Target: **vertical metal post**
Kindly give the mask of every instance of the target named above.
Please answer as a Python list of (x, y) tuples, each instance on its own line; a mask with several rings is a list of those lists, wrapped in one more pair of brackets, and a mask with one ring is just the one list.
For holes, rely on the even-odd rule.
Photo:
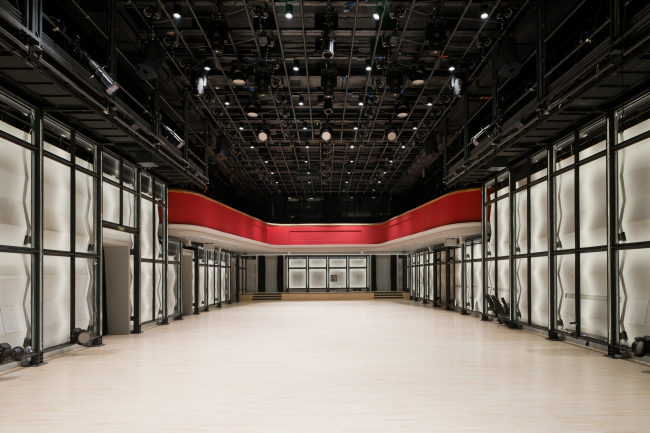
[(446, 262), (445, 260), (446, 280), (445, 282), (446, 286), (446, 295), (445, 310), (453, 310), (450, 306), (451, 292), (451, 278), (450, 271), (451, 273), (450, 260), (450, 253), (451, 249), (447, 247), (445, 248)]
[(168, 243), (168, 192), (167, 185), (163, 185), (163, 205), (161, 209), (162, 211), (162, 250), (163, 258), (162, 283), (163, 323), (165, 324), (169, 323), (168, 306), (168, 268), (169, 264)]
[(32, 174), (33, 178), (32, 182), (32, 246), (36, 251), (32, 256), (31, 301), (31, 345), (33, 353), (29, 363), (32, 366), (39, 366), (44, 364), (43, 357), (43, 241), (43, 152), (43, 123), (42, 112), (38, 109), (33, 111), (32, 128), (32, 144), (37, 147), (33, 157)]
[(527, 226), (526, 224), (527, 236), (527, 247), (526, 251), (527, 255), (527, 282), (528, 304), (528, 324), (532, 324), (532, 278), (531, 273), (532, 263), (532, 259), (530, 255), (532, 250), (531, 243), (532, 243), (531, 236), (532, 232), (531, 225), (531, 189), (530, 185), (531, 179), (531, 161), (529, 157), (527, 167), (527, 183), (526, 194), (527, 198), (526, 211), (526, 218)]
[(615, 248), (618, 241), (618, 218), (617, 175), (617, 155), (613, 148), (618, 143), (618, 117), (616, 111), (607, 112), (606, 167), (607, 197), (607, 259), (608, 275), (607, 279), (608, 301), (608, 356), (613, 357), (620, 351), (616, 348), (620, 340), (620, 318), (618, 272), (618, 252)]
[(467, 315), (466, 307), (467, 303), (467, 289), (466, 284), (467, 286), (466, 269), (466, 245), (464, 242), (461, 246), (461, 301), (460, 299), (461, 307), (461, 314)]
[(486, 203), (488, 195), (488, 189), (485, 183), (482, 186), (481, 198), (482, 202), (481, 204), (482, 210), (482, 255), (481, 259), (482, 263), (482, 289), (483, 293), (482, 300), (482, 313), (481, 320), (485, 321), (488, 320), (487, 307), (487, 301), (486, 297), (487, 293), (487, 262), (486, 258), (488, 249), (488, 236), (487, 229), (489, 221), (488, 220), (487, 207)]
[(194, 296), (193, 315), (197, 315), (200, 314), (199, 296), (200, 284), (199, 286), (200, 264), (200, 249), (198, 246), (194, 248), (195, 259), (194, 262)]
[(33, 34), (33, 35), (39, 42), (42, 37), (42, 4), (44, 0), (27, 0), (25, 3), (25, 21), (24, 23), (27, 27)]
[(538, 0), (537, 3), (537, 60), (536, 70), (537, 80), (537, 95), (538, 101), (543, 100), (547, 95), (546, 63), (546, 25), (545, 21), (546, 15), (546, 1)]
[(70, 146), (70, 159), (71, 163), (70, 172), (70, 243), (70, 254), (71, 252), (70, 262), (70, 335), (72, 335), (76, 320), (75, 315), (75, 304), (76, 280), (75, 276), (76, 272), (76, 259), (75, 255), (76, 249), (76, 178), (76, 131), (71, 129)]
[(93, 259), (94, 278), (93, 285), (92, 308), (92, 334), (99, 339), (95, 342), (101, 345), (101, 337), (103, 334), (103, 329), (102, 320), (100, 320), (103, 302), (102, 296), (103, 276), (103, 235), (102, 231), (103, 211), (103, 191), (102, 184), (103, 162), (103, 155), (101, 147), (95, 147), (93, 156), (95, 173), (99, 175), (94, 180), (94, 215), (93, 252), (98, 254), (98, 258)]
[(468, 165), (469, 155), (469, 125), (468, 127), (469, 119), (469, 91), (465, 91), (463, 95), (463, 138), (464, 160), (464, 165)]
[(514, 169), (510, 168), (508, 176), (509, 176), (509, 228), (510, 232), (509, 239), (509, 250), (508, 254), (509, 266), (510, 309), (510, 319), (514, 321), (518, 320), (517, 312), (518, 310), (517, 298), (516, 271), (516, 265), (514, 256), (516, 245), (516, 197), (515, 193), (516, 185), (516, 174)]
[(236, 287), (235, 294), (235, 301), (240, 303), (240, 257), (236, 255), (236, 280), (235, 289)]
[(557, 299), (556, 286), (557, 282), (556, 273), (556, 264), (555, 247), (556, 231), (555, 222), (556, 224), (555, 179), (553, 175), (555, 168), (555, 148), (552, 146), (548, 146), (547, 155), (547, 207), (548, 211), (547, 218), (547, 231), (548, 277), (549, 299), (549, 317), (548, 319), (549, 339), (553, 340), (557, 340), (558, 336), (556, 332), (557, 304)]
[(580, 336), (581, 332), (581, 286), (580, 263), (581, 258), (580, 249), (580, 179), (579, 175), (580, 171), (579, 158), (579, 153), (580, 149), (579, 142), (579, 129), (574, 132), (573, 152), (574, 158), (574, 210), (575, 244), (574, 264), (575, 270), (574, 280), (575, 294), (575, 315), (576, 325), (575, 329), (576, 335)]
[(107, 17), (106, 15), (107, 25), (108, 48), (107, 57), (108, 71), (113, 78), (117, 81), (116, 70), (117, 63), (116, 50), (116, 22), (117, 0), (108, 0), (107, 9)]
[(133, 255), (134, 290), (133, 307), (133, 329), (132, 333), (137, 334), (142, 333), (141, 325), (142, 321), (141, 314), (141, 254), (141, 247), (142, 225), (141, 217), (142, 201), (142, 178), (140, 170), (136, 168), (136, 187), (137, 193), (135, 199), (135, 220), (137, 232), (134, 236)]
[(203, 127), (204, 149), (204, 175), (208, 178), (209, 170), (209, 152), (208, 152), (210, 145), (210, 137), (207, 120), (205, 117), (203, 120)]

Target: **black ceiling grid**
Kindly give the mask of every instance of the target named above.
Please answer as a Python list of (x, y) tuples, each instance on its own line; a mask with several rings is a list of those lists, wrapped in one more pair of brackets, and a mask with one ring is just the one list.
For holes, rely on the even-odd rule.
[[(136, 163), (151, 153), (158, 166), (149, 169), (172, 185), (197, 190), (238, 209), (277, 222), (294, 221), (289, 214), (301, 205), (300, 218), (310, 222), (322, 216), (360, 215), (358, 221), (401, 212), (456, 188), (479, 184), (496, 171), (516, 162), (575, 128), (602, 116), (603, 111), (646, 86), (650, 74), (647, 62), (650, 6), (642, 0), (545, 0), (545, 94), (538, 93), (538, 0), (315, 1), (189, 0), (87, 0), (83, 2), (43, 1), (43, 39), (30, 39), (20, 11), (34, 0), (0, 1), (0, 75), (5, 86)], [(108, 63), (109, 37), (115, 31), (115, 79), (121, 87), (111, 98), (73, 49), (75, 37), (101, 67)], [(326, 62), (321, 41), (330, 12), (336, 51), (330, 61), (338, 72), (330, 116), (324, 112), (321, 72)], [(144, 42), (152, 36), (163, 44), (166, 56), (158, 78), (159, 102), (154, 104), (154, 81), (140, 79), (135, 67), (143, 60)], [(514, 40), (521, 71), (511, 77), (500, 77), (494, 99), (493, 59), (506, 39)], [(260, 97), (260, 118), (247, 117), (246, 108), (255, 87), (254, 71), (258, 62), (275, 65), (269, 95)], [(155, 105), (160, 107), (161, 122), (187, 139), (184, 149), (178, 150), (171, 136), (157, 136), (152, 116)], [(214, 53), (212, 27), (215, 14), (222, 14), (228, 26), (223, 53)], [(399, 94), (388, 90), (385, 63), (402, 65), (404, 76)], [(196, 95), (195, 73), (206, 60), (212, 65), (203, 97)], [(247, 86), (235, 86), (230, 75), (232, 61), (246, 64)], [(437, 53), (428, 39), (433, 23), (443, 24), (446, 35)], [(622, 9), (623, 38), (610, 37), (614, 28), (609, 17), (618, 4)], [(424, 64), (422, 85), (412, 85), (409, 72), (416, 61)], [(409, 103), (405, 116), (398, 118), (394, 109), (397, 94)], [(334, 137), (325, 144), (320, 135), (321, 125), (329, 119)], [(231, 141), (230, 155), (220, 155), (220, 135)], [(393, 142), (384, 137), (388, 124), (398, 129), (398, 140)], [(256, 132), (263, 124), (269, 128), (269, 139), (259, 143)], [(464, 87), (455, 94), (451, 77), (465, 77)], [(115, 28), (109, 27), (109, 4), (116, 6)], [(465, 140), (490, 127), (474, 146)], [(43, 51), (41, 60), (29, 53), (38, 44)], [(293, 4), (293, 18), (284, 17), (285, 5)], [(181, 18), (171, 16), (176, 4), (181, 7)], [(385, 7), (375, 20), (372, 16), (378, 4)], [(260, 30), (267, 32), (269, 44), (260, 39)], [(450, 73), (449, 63), (457, 64), (459, 70)], [(443, 148), (449, 158), (443, 171)], [(292, 70), (294, 60), (299, 61), (299, 71)], [(369, 59), (373, 70), (365, 71)]]

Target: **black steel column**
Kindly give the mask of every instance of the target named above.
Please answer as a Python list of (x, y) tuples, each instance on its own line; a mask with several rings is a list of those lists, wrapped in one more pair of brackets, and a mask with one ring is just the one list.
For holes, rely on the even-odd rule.
[(194, 250), (194, 295), (193, 314), (196, 315), (200, 314), (199, 296), (200, 290), (199, 278), (200, 272), (200, 251), (199, 247), (195, 247)]
[(579, 145), (579, 132), (577, 129), (574, 134), (573, 150), (574, 160), (574, 225), (575, 229), (574, 246), (575, 250), (574, 259), (574, 265), (575, 273), (574, 277), (575, 295), (575, 329), (576, 335), (581, 336), (581, 287), (580, 264), (581, 256), (580, 251), (580, 202), (579, 175), (580, 171), (579, 158), (579, 154), (580, 150)]
[(235, 296), (235, 301), (240, 303), (240, 258), (238, 255), (236, 258), (236, 280), (235, 289), (236, 287)]
[(555, 150), (553, 146), (548, 146), (547, 151), (547, 234), (548, 274), (549, 306), (549, 317), (548, 321), (549, 335), (549, 339), (554, 340), (558, 339), (556, 328), (557, 309), (556, 276), (556, 265), (555, 246), (556, 232), (555, 228), (556, 216), (555, 189), (555, 179), (553, 175), (555, 168)]
[(167, 185), (163, 185), (163, 198), (164, 204), (161, 208), (162, 214), (162, 249), (163, 259), (162, 268), (163, 266), (162, 275), (162, 305), (163, 303), (162, 324), (169, 324), (168, 309), (168, 270), (169, 262), (168, 245), (169, 241), (168, 236), (168, 190)]
[(377, 272), (376, 259), (376, 255), (372, 255), (371, 258), (371, 291), (377, 291)]
[(136, 185), (137, 193), (135, 199), (135, 211), (136, 215), (135, 219), (137, 232), (134, 236), (134, 243), (132, 252), (134, 265), (133, 271), (134, 275), (133, 283), (134, 287), (133, 314), (132, 318), (133, 322), (133, 329), (132, 333), (137, 334), (142, 333), (141, 326), (142, 321), (141, 318), (141, 265), (141, 224), (142, 194), (142, 177), (139, 168), (136, 172)]
[(530, 185), (531, 179), (531, 162), (530, 157), (527, 162), (527, 186), (526, 191), (527, 203), (526, 208), (527, 250), (526, 249), (527, 257), (527, 282), (528, 304), (528, 324), (532, 324), (532, 277), (531, 275), (532, 259), (530, 255), (532, 250), (531, 243), (531, 236), (532, 232), (531, 227), (531, 189)]
[(76, 272), (76, 256), (75, 258), (76, 246), (75, 238), (76, 232), (76, 132), (74, 129), (70, 131), (70, 159), (71, 163), (70, 170), (70, 230), (70, 251), (71, 255), (70, 260), (70, 333), (72, 336), (76, 321), (75, 308), (76, 310), (75, 302), (76, 280), (75, 276)]
[(467, 286), (466, 269), (465, 265), (466, 263), (466, 245), (464, 242), (461, 246), (461, 301), (460, 299), (461, 305), (461, 314), (467, 315), (466, 305), (467, 307), (467, 289), (466, 284)]
[(96, 342), (100, 344), (103, 333), (102, 320), (100, 320), (103, 302), (102, 295), (103, 273), (103, 235), (102, 231), (103, 211), (103, 190), (102, 186), (103, 166), (103, 155), (101, 147), (94, 147), (93, 165), (95, 172), (99, 175), (94, 180), (94, 227), (92, 251), (100, 256), (94, 259), (93, 265), (94, 273), (92, 304), (93, 315), (92, 328), (92, 335), (99, 338)]
[(516, 198), (515, 194), (516, 184), (515, 179), (516, 177), (515, 170), (511, 168), (508, 173), (509, 179), (509, 228), (510, 232), (509, 239), (509, 250), (508, 254), (509, 266), (510, 309), (510, 319), (516, 321), (518, 320), (517, 312), (518, 308), (517, 302), (516, 267), (514, 256), (516, 245)]
[(546, 15), (546, 1), (538, 0), (537, 3), (537, 61), (536, 69), (537, 81), (537, 96), (539, 101), (543, 100), (547, 94), (546, 62), (546, 25), (545, 21)]
[(488, 275), (486, 258), (488, 249), (488, 236), (487, 229), (489, 221), (488, 220), (488, 214), (487, 210), (488, 208), (485, 203), (487, 201), (488, 193), (488, 189), (485, 183), (482, 186), (481, 200), (482, 214), (482, 255), (481, 259), (482, 267), (482, 320), (489, 320), (487, 312), (487, 275)]
[(606, 166), (607, 216), (607, 258), (608, 276), (607, 280), (608, 300), (608, 356), (612, 357), (619, 352), (615, 346), (619, 344), (620, 338), (620, 319), (618, 273), (618, 253), (615, 247), (618, 240), (618, 204), (616, 176), (618, 171), (616, 153), (613, 148), (618, 141), (619, 130), (617, 113), (613, 111), (607, 114)]
[(450, 262), (450, 254), (451, 248), (445, 248), (446, 260), (445, 264), (446, 276), (446, 295), (445, 310), (453, 310), (450, 306), (451, 292), (451, 280), (450, 269), (451, 271)]
[(257, 261), (258, 287), (257, 292), (266, 292), (266, 283), (265, 279), (266, 269), (265, 256), (257, 256)]
[(32, 123), (32, 143), (36, 148), (32, 168), (33, 177), (32, 192), (33, 196), (32, 203), (32, 247), (37, 251), (32, 256), (31, 301), (31, 345), (33, 354), (28, 365), (35, 366), (43, 365), (43, 262), (43, 190), (44, 186), (43, 179), (43, 123), (42, 112), (34, 109)]

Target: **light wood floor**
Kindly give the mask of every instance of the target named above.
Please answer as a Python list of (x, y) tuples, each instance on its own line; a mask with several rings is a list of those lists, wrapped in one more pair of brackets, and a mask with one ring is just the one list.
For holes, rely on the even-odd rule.
[(147, 331), (143, 335), (106, 337), (104, 347), (78, 351), (52, 360), (44, 367), (13, 371), (0, 376), (0, 407), (2, 431), (95, 432), (427, 432), (649, 432), (650, 420), (650, 367), (627, 361), (604, 358), (601, 353), (565, 343), (548, 342), (541, 337), (407, 301), (334, 301), (326, 302), (260, 302), (235, 305)]

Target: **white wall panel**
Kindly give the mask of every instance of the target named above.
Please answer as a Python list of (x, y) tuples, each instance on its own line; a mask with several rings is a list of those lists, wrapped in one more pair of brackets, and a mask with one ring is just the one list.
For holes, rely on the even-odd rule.
[(70, 169), (63, 165), (48, 158), (44, 158), (43, 220), (44, 227), (43, 240), (44, 249), (70, 251), (70, 218), (71, 182)]
[(71, 308), (70, 295), (71, 278), (70, 269), (70, 258), (66, 257), (52, 256), (45, 256), (43, 260), (43, 323), (44, 345), (45, 348), (63, 344), (69, 341), (70, 328), (70, 306)]
[(31, 255), (0, 253), (0, 340), (13, 346), (22, 346), (25, 337), (29, 334), (31, 327), (31, 291), (30, 287), (31, 273)]
[[(31, 180), (32, 176), (31, 169), (32, 152), (0, 138), (0, 186), (0, 210), (0, 245), (24, 246), (25, 237), (31, 234)], [(31, 141), (31, 136), (3, 122), (0, 122), (0, 129), (26, 141)]]
[(95, 259), (77, 258), (75, 260), (75, 327), (79, 327), (83, 329), (88, 329), (90, 325), (94, 322), (92, 303), (94, 276), (94, 263)]
[(278, 256), (265, 256), (265, 268), (266, 266), (265, 275), (265, 288), (267, 292), (278, 292), (277, 283), (277, 268)]

